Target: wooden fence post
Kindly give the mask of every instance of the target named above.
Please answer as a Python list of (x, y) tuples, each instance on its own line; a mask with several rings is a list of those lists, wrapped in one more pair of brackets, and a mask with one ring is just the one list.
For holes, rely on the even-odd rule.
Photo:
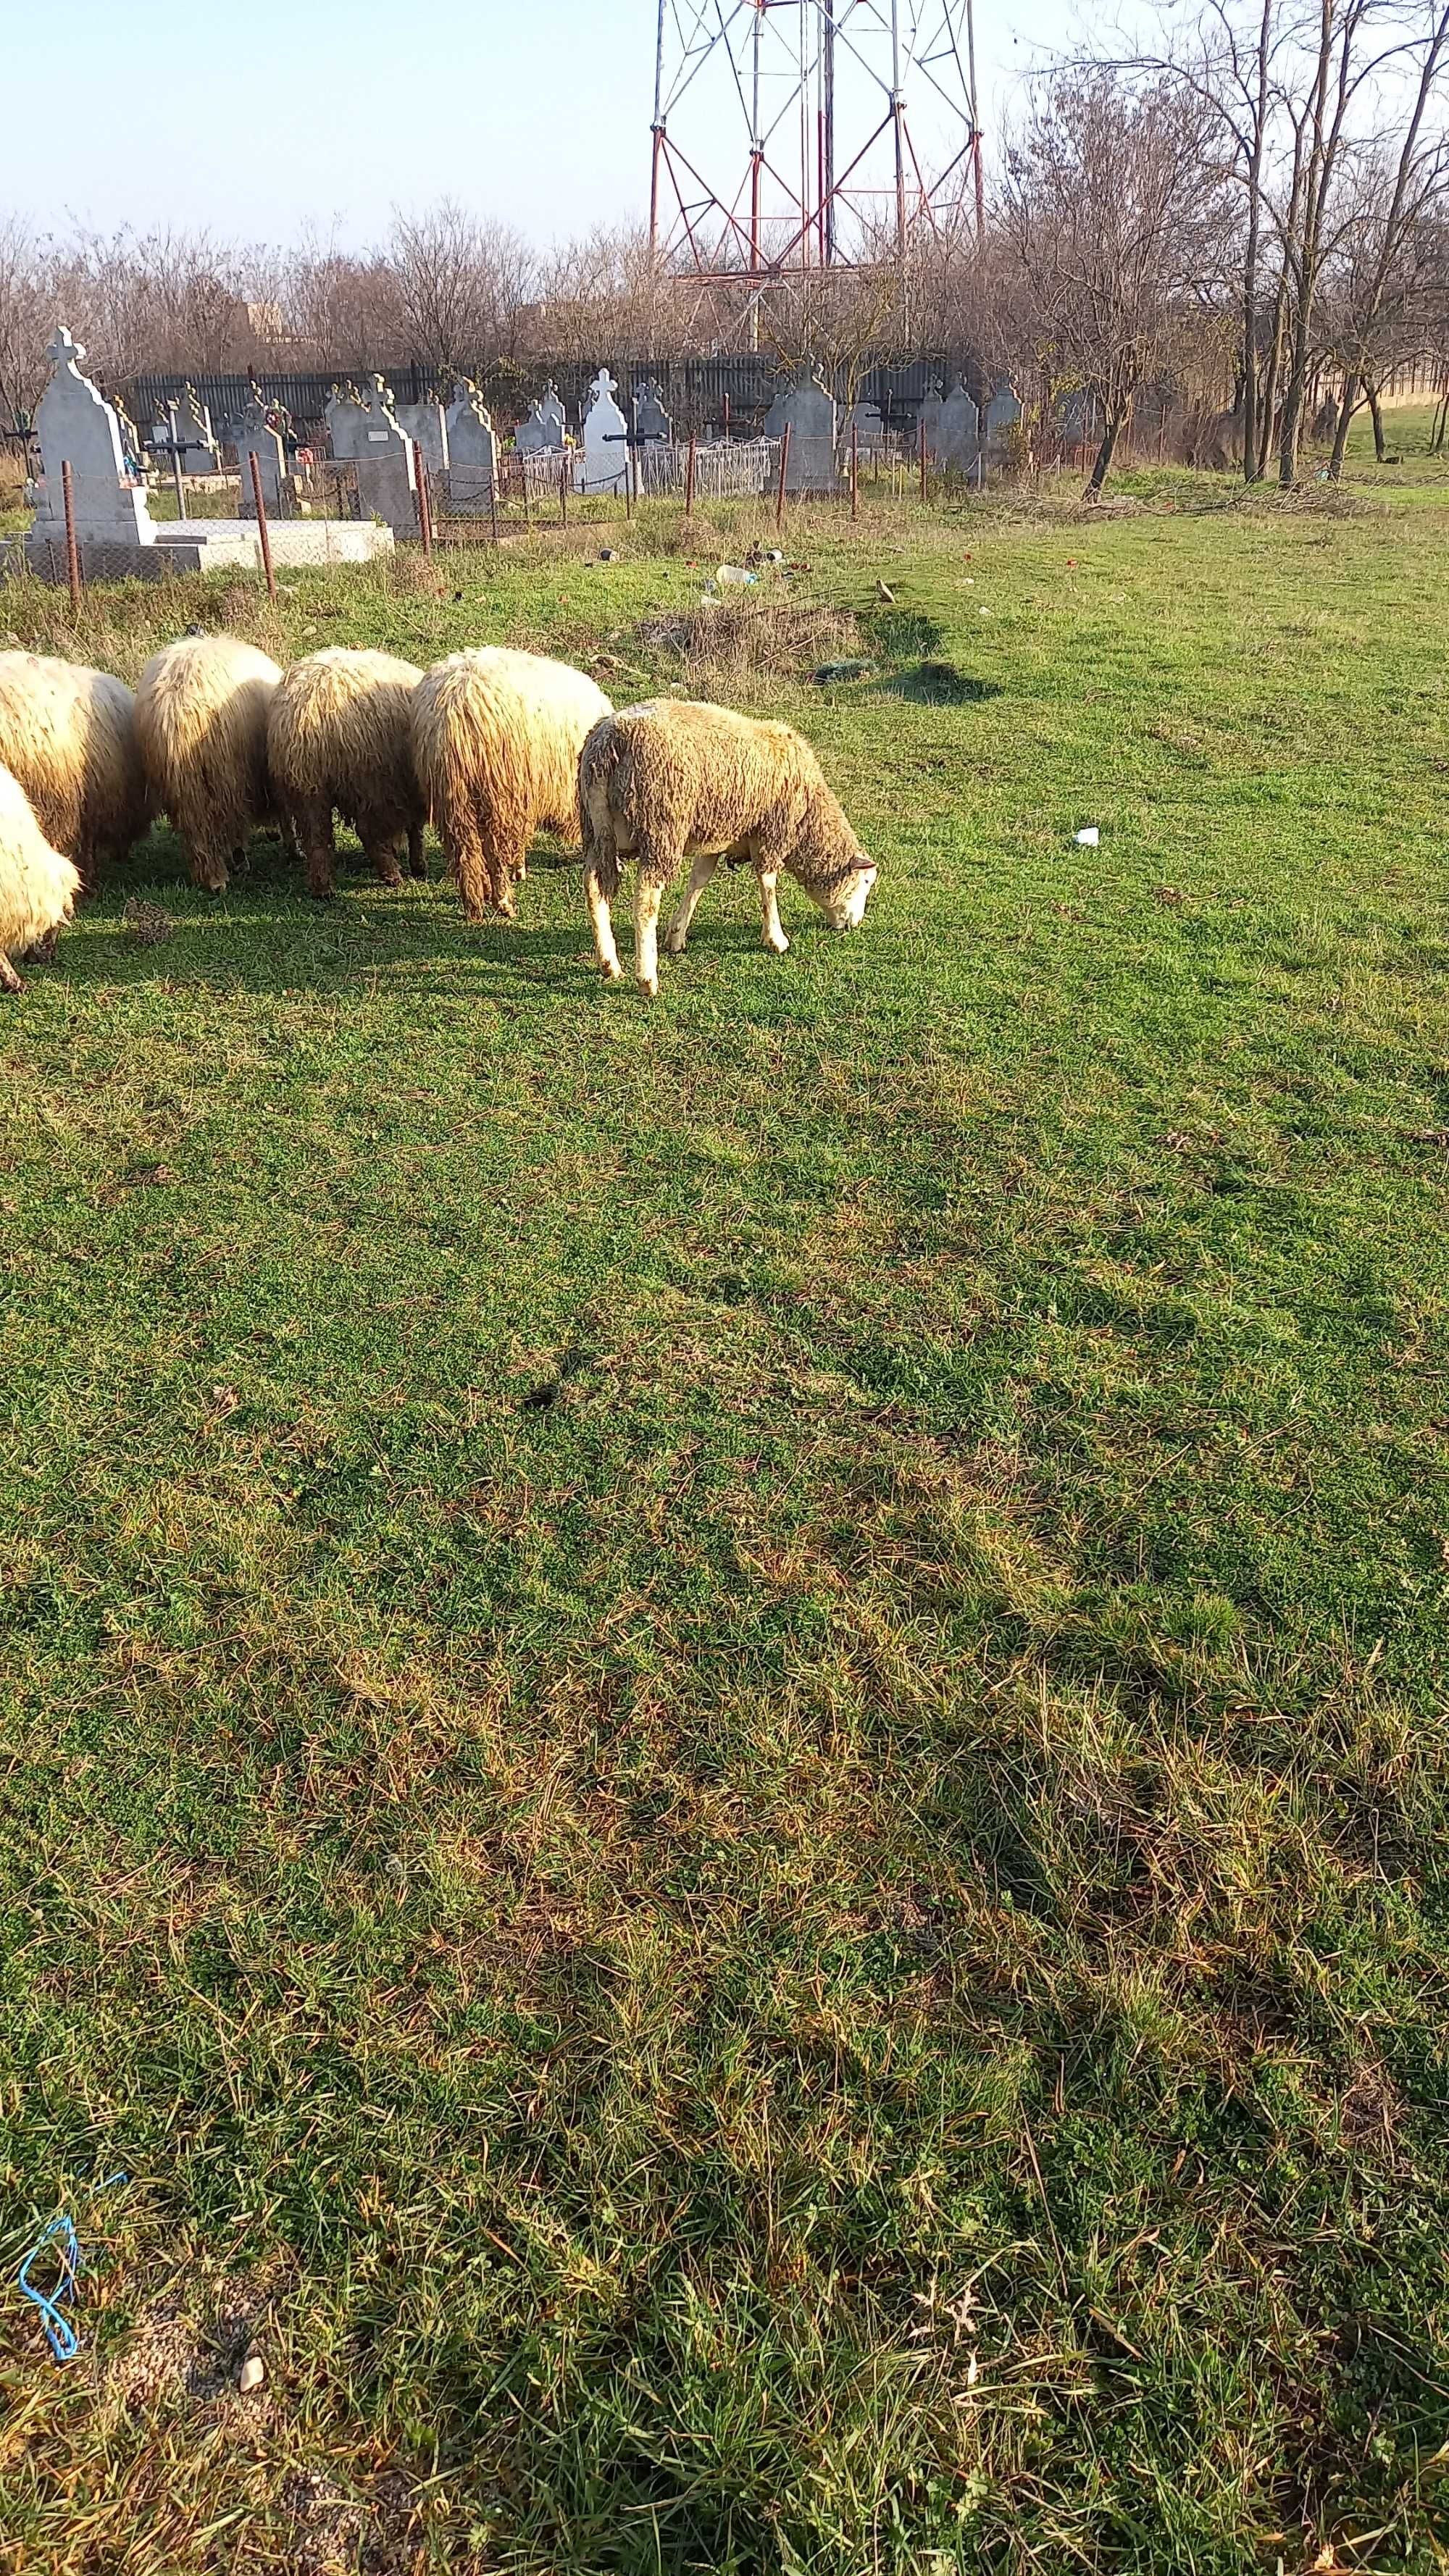
[(81, 576), (75, 522), (72, 468), (69, 459), (62, 461), (62, 487), (69, 587), (73, 615), (78, 615), (81, 607)]
[(417, 497), (419, 528), (424, 559), (431, 567), (433, 556), (433, 536), (426, 464), (420, 443), (415, 440), (413, 444)]
[(258, 523), (259, 542), (268, 595), (272, 602), (276, 602), (277, 590), (266, 511), (262, 490), (258, 454), (249, 450), (248, 460)]

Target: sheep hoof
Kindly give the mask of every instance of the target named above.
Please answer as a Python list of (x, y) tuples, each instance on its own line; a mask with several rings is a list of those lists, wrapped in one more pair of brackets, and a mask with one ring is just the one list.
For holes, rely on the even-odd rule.
[(601, 971), (606, 981), (615, 982), (622, 980), (623, 972), (622, 966), (618, 958), (599, 960)]
[(685, 953), (686, 943), (685, 935), (677, 932), (671, 932), (666, 939), (666, 951), (670, 956), (677, 957)]
[(660, 986), (656, 977), (651, 979), (639, 979), (639, 989), (642, 995), (647, 998), (657, 998)]
[(767, 939), (764, 944), (769, 952), (778, 956), (782, 956), (787, 953), (790, 945), (788, 938), (782, 935), (779, 939)]

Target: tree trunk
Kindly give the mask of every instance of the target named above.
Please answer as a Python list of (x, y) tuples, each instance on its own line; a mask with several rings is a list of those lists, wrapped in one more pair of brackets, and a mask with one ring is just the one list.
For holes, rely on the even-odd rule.
[(1381, 465), (1386, 461), (1386, 449), (1381, 408), (1377, 388), (1365, 378), (1365, 388), (1373, 426), (1376, 462)]
[(1260, 423), (1253, 481), (1265, 479), (1275, 428), (1286, 321), (1287, 299), (1286, 273), (1279, 278), (1275, 301), (1273, 334), (1268, 363), (1260, 393)]
[(1337, 418), (1334, 441), (1329, 467), (1329, 478), (1336, 483), (1340, 479), (1347, 438), (1353, 415), (1358, 403), (1360, 379), (1356, 372), (1351, 370), (1346, 374)]
[(1084, 494), (1088, 500), (1100, 497), (1127, 415), (1127, 405), (1106, 412), (1104, 432)]
[(1248, 209), (1243, 278), (1243, 350), (1242, 383), (1244, 481), (1249, 485), (1261, 478), (1262, 466), (1258, 463), (1260, 395), (1256, 336), (1258, 271), (1262, 192), (1262, 159), (1267, 126), (1272, 29), (1275, 0), (1264, 0), (1258, 47), (1258, 88), (1252, 145), (1247, 168)]

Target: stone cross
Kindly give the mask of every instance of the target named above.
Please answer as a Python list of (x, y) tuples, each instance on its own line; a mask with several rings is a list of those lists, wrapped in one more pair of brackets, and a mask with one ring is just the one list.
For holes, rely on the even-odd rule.
[(520, 425), (515, 437), (515, 446), (521, 453), (534, 453), (549, 449), (561, 450), (564, 445), (567, 426), (565, 409), (554, 386), (550, 384), (541, 400), (533, 406), (527, 419)]
[(120, 423), (116, 412), (80, 368), (86, 352), (64, 325), (59, 325), (47, 352), (53, 372), (37, 411), (34, 431), (41, 449), (43, 481), (32, 536), (37, 545), (57, 536), (64, 542), (63, 462), (71, 466), (75, 524), (78, 536), (144, 545), (156, 542), (144, 492), (127, 481)]
[(465, 508), (488, 505), (497, 479), (498, 443), (490, 417), (475, 387), (461, 383), (455, 389), (446, 414), (450, 461), (448, 498), (452, 506)]
[(284, 446), (280, 434), (268, 423), (268, 407), (255, 391), (237, 420), (231, 426), (227, 435), (237, 451), (240, 481), (240, 518), (254, 520), (257, 514), (249, 458), (256, 454), (262, 500), (269, 517), (281, 517), (290, 506)]
[(659, 389), (654, 383), (647, 382), (635, 389), (632, 400), (633, 422), (633, 435), (636, 443), (669, 442), (672, 438), (672, 421), (665, 409)]
[(371, 379), (357, 431), (356, 465), (359, 496), (364, 514), (377, 516), (396, 533), (411, 534), (417, 525), (415, 450), (398, 423), (386, 381), (379, 375)]

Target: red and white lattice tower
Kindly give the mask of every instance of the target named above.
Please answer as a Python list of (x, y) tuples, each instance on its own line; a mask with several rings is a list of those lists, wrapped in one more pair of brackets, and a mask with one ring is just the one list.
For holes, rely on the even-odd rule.
[(967, 215), (981, 225), (981, 174), (971, 0), (659, 0), (650, 221), (651, 246), (664, 266), (695, 275), (760, 285), (807, 271), (901, 257), (916, 225), (954, 231)]

